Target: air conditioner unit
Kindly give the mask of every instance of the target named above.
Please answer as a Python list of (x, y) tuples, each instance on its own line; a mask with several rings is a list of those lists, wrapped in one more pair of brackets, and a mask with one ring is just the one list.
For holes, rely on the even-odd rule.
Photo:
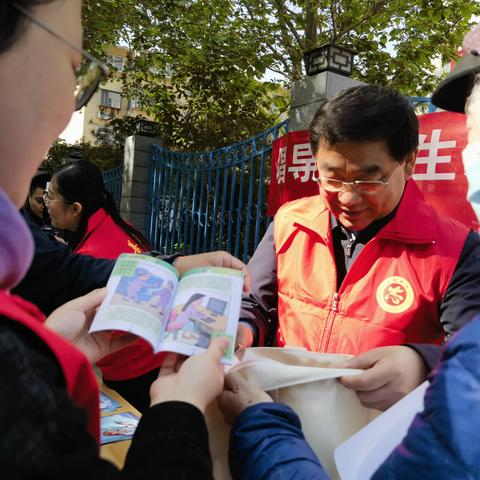
[(98, 118), (102, 119), (103, 120), (109, 120), (113, 117), (112, 116), (111, 112), (106, 110), (100, 109), (98, 112)]

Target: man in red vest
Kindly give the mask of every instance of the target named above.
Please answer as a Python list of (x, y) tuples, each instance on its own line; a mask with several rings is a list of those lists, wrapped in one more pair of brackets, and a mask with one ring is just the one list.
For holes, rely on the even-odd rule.
[(310, 138), (318, 169), (319, 195), (289, 202), (280, 209), (249, 264), (254, 286), (249, 296), (244, 299), (241, 320), (240, 343), (247, 345), (276, 344), (301, 346), (313, 351), (350, 354), (356, 356), (344, 366), (365, 369), (363, 375), (342, 378), (343, 385), (355, 390), (363, 404), (373, 408), (386, 409), (422, 382), (439, 357), (443, 340), (474, 317), (480, 303), (480, 243), (478, 235), (454, 220), (443, 217), (432, 207), (427, 204), (412, 178), (418, 144), (418, 121), (408, 99), (397, 93), (382, 87), (367, 85), (345, 90), (321, 106), (310, 125)]

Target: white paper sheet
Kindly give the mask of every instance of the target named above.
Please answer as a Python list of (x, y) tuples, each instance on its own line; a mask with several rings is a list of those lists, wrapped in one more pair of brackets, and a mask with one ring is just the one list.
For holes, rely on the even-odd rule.
[(416, 414), (423, 410), (423, 398), (428, 385), (426, 381), (386, 411), (380, 415), (335, 449), (335, 461), (341, 480), (369, 480), (377, 469), (386, 459), (396, 446), (403, 440), (412, 421)]

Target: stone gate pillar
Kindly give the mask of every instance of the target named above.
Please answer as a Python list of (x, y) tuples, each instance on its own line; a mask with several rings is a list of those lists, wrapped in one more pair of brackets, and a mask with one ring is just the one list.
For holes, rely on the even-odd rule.
[(151, 159), (151, 144), (162, 144), (161, 139), (138, 135), (134, 135), (126, 138), (124, 153), (124, 164), (122, 184), (122, 191), (120, 209), (122, 217), (145, 234), (145, 216), (147, 209), (147, 201), (149, 174), (149, 170)]

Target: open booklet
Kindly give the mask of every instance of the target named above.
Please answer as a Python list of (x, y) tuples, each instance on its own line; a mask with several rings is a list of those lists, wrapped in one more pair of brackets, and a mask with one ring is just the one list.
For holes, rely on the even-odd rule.
[(118, 259), (107, 284), (108, 292), (98, 311), (90, 328), (90, 332), (106, 330), (118, 330), (132, 333), (139, 336), (151, 344), (154, 352), (169, 351), (187, 355), (192, 355), (204, 351), (208, 346), (211, 339), (220, 336), (226, 336), (231, 340), (222, 362), (228, 364), (232, 364), (243, 285), (243, 273), (238, 270), (215, 267), (196, 268), (187, 272), (180, 278), (175, 268), (168, 263), (154, 257), (136, 254), (122, 254)]

